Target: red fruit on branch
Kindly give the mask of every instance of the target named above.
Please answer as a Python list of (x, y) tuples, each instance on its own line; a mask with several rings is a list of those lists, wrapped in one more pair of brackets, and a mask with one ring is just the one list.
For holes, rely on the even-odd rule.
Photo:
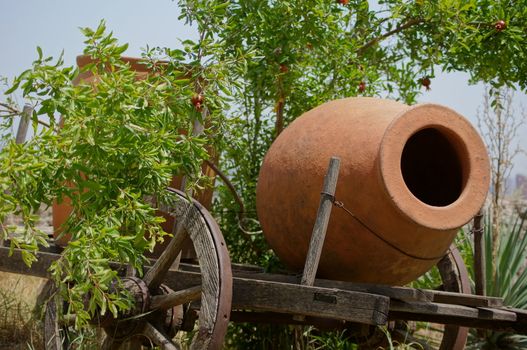
[(429, 77), (425, 77), (421, 79), (420, 78), (421, 85), (425, 87), (427, 89), (425, 90), (430, 90), (431, 81)]
[(359, 93), (363, 93), (366, 89), (366, 83), (363, 81), (361, 81), (358, 86), (358, 89)]
[(201, 111), (204, 98), (202, 94), (194, 94), (191, 99), (191, 102), (194, 106), (197, 111)]
[(337, 0), (337, 4), (338, 3), (342, 5), (347, 5), (349, 2), (349, 0)]
[(288, 66), (284, 64), (280, 64), (280, 72), (283, 73), (287, 73), (289, 70)]
[(494, 25), (496, 31), (500, 32), (506, 29), (507, 25), (505, 21), (501, 20), (498, 20)]

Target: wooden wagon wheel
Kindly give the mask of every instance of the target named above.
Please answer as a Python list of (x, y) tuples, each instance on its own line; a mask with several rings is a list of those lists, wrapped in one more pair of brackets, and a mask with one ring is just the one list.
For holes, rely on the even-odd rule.
[[(471, 294), (471, 285), (467, 269), (459, 251), (453, 243), (448, 252), (436, 265), (442, 281), (442, 284), (439, 288), (444, 291), (468, 294)], [(468, 335), (468, 328), (447, 324), (444, 327), (439, 350), (464, 350)], [(408, 341), (414, 341), (422, 345), (426, 349), (427, 343), (425, 342), (412, 338)]]
[[(201, 300), (197, 314), (198, 327), (189, 349), (220, 349), (228, 326), (232, 296), (232, 275), (229, 255), (220, 230), (209, 212), (196, 201), (188, 199), (183, 192), (172, 189), (167, 190), (174, 195), (174, 201), (169, 205), (161, 206), (160, 210), (174, 217), (177, 224), (174, 236), (167, 247), (155, 263), (146, 273), (143, 278), (127, 277), (123, 278), (123, 284), (132, 294), (135, 300), (134, 309), (116, 319), (109, 318), (98, 321), (107, 334), (101, 349), (117, 349), (128, 340), (134, 339), (136, 348), (147, 340), (163, 349), (179, 349), (172, 341), (171, 331), (181, 322), (179, 313), (182, 309), (181, 305)], [(182, 249), (187, 237), (191, 239), (199, 264), (201, 275), (201, 284), (174, 291), (162, 283), (165, 279), (170, 268)], [(53, 297), (47, 305), (45, 316), (45, 339), (48, 349), (65, 349), (68, 347), (64, 321), (60, 314), (63, 312), (62, 302)], [(190, 316), (193, 311), (186, 307)]]
[[(457, 248), (453, 244), (446, 255), (436, 264), (442, 281), (441, 290), (459, 293), (471, 294), (471, 287), (467, 269), (461, 256)], [(463, 350), (465, 346), (468, 336), (468, 328), (451, 325), (445, 325), (438, 350)], [(398, 321), (390, 323), (388, 327), (392, 340), (402, 343), (413, 344), (419, 349), (432, 349), (425, 340), (421, 340), (407, 334), (406, 323)], [(386, 335), (378, 327), (370, 328), (370, 333), (359, 340), (358, 345), (361, 350), (374, 349), (388, 345)]]
[[(461, 293), (467, 294), (471, 294), (471, 286), (468, 272), (460, 253), (456, 247), (452, 245), (449, 250), (448, 254), (443, 257), (438, 263), (437, 266), (443, 282), (442, 286), (445, 291)], [(464, 350), (468, 335), (468, 328), (451, 325), (445, 325), (440, 350)]]

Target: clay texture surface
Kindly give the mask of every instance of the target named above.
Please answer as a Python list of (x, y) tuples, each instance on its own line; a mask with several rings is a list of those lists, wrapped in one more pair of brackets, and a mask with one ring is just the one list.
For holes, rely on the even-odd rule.
[(306, 113), (291, 123), (274, 142), (265, 158), (260, 172), (257, 190), (257, 211), (267, 241), (283, 262), (291, 268), (300, 271), (303, 267), (317, 210), (324, 177), (331, 156), (339, 156), (342, 162), (335, 196), (356, 218), (339, 208), (333, 207), (317, 277), (332, 279), (400, 285), (410, 282), (429, 270), (448, 249), (459, 227), (468, 222), (482, 206), (489, 187), (489, 161), (485, 147), (478, 134), (468, 121), (451, 109), (433, 104), (410, 106), (395, 101), (372, 98), (347, 98), (326, 103)]

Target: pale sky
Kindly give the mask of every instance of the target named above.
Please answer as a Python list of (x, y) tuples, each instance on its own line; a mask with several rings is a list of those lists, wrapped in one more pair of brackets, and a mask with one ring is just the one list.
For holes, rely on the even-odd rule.
[[(82, 52), (83, 38), (78, 27), (96, 27), (101, 19), (105, 19), (108, 27), (122, 43), (129, 42), (129, 50), (124, 54), (136, 57), (144, 46), (176, 47), (179, 39), (196, 38), (195, 32), (178, 20), (177, 2), (166, 0), (141, 1), (137, 0), (92, 0), (88, 1), (66, 0), (0, 0), (0, 76), (11, 78), (30, 67), (32, 61), (37, 57), (36, 46), (40, 46), (46, 55), (56, 56), (64, 49), (65, 64), (74, 65), (75, 57)], [(437, 77), (432, 80), (431, 91), (422, 93), (418, 102), (432, 102), (448, 106), (465, 116), (476, 126), (476, 112), (482, 103), (483, 85), (468, 85), (468, 75), (463, 73), (443, 74), (437, 73)], [(527, 174), (527, 157), (519, 156), (515, 161), (514, 173)], [(518, 91), (515, 96), (515, 103), (518, 113), (521, 105), (527, 107), (527, 95)], [(527, 126), (520, 131), (523, 148), (527, 149)]]

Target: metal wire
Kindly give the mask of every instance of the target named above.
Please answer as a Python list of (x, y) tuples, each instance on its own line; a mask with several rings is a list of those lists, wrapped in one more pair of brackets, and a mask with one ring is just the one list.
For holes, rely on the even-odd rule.
[(402, 254), (408, 257), (418, 260), (431, 261), (440, 259), (447, 255), (448, 251), (443, 254), (439, 256), (431, 257), (424, 257), (412, 254), (407, 252), (393, 243), (389, 241), (369, 227), (367, 224), (347, 208), (345, 206), (343, 202), (336, 200), (335, 196), (325, 192), (320, 193), (331, 197), (332, 204), (343, 210), (347, 213), (369, 232), (390, 247)]

